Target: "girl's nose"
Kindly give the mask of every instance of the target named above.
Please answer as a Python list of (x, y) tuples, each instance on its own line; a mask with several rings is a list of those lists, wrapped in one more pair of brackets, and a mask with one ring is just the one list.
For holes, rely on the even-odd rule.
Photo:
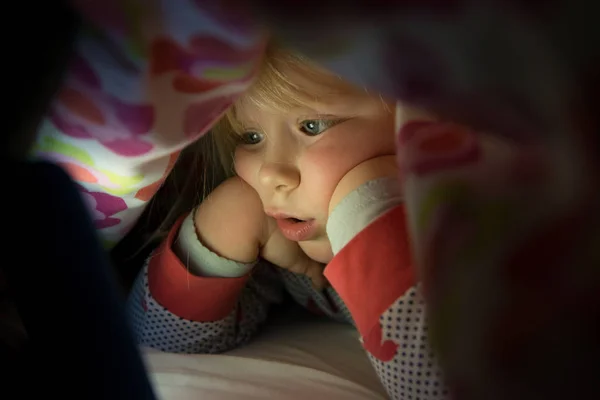
[(290, 164), (273, 162), (267, 162), (262, 165), (259, 171), (259, 182), (265, 187), (271, 190), (281, 192), (290, 191), (296, 188), (300, 183), (300, 173), (296, 166)]

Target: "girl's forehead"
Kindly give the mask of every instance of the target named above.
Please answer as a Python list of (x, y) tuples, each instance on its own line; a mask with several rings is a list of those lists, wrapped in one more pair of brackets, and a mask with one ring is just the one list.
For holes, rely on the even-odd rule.
[(358, 100), (356, 96), (327, 93), (315, 93), (312, 97), (306, 96), (287, 99), (262, 99), (254, 102), (252, 98), (241, 99), (236, 104), (234, 108), (235, 119), (243, 123), (257, 122), (262, 119), (272, 117), (295, 118), (301, 116), (310, 116), (315, 117), (319, 115), (330, 115), (349, 112), (356, 107)]
[(295, 62), (285, 62), (276, 59), (266, 62), (253, 85), (235, 102), (232, 117), (242, 124), (247, 124), (270, 115), (277, 116), (303, 113), (308, 114), (321, 114), (343, 112), (371, 96), (364, 90), (355, 86), (333, 74), (313, 65)]
[(306, 86), (293, 90), (287, 88), (273, 87), (272, 90), (251, 91), (243, 95), (236, 101), (234, 106), (236, 119), (250, 119), (258, 114), (271, 114), (276, 115), (294, 113), (323, 113), (328, 110), (332, 112), (336, 110), (346, 111), (350, 108), (358, 106), (366, 101), (371, 100), (373, 96), (364, 91), (352, 90), (341, 90), (335, 86), (319, 85), (309, 82)]

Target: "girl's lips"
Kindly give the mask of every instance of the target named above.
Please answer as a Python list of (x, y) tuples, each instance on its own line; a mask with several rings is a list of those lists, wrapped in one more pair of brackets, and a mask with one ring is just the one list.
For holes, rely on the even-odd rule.
[(276, 221), (280, 230), (284, 236), (288, 239), (292, 241), (304, 241), (310, 239), (315, 233), (316, 228), (316, 224), (314, 219), (307, 220), (305, 221), (292, 218), (276, 218)]

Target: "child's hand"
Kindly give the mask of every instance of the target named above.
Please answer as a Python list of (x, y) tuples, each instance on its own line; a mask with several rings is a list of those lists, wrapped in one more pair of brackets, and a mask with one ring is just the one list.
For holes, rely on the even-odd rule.
[(363, 184), (371, 180), (386, 177), (398, 177), (398, 169), (395, 155), (389, 155), (372, 158), (361, 163), (349, 171), (339, 182), (331, 198), (329, 206), (329, 215), (341, 201), (344, 198), (354, 190)]
[(280, 267), (291, 271), (295, 273), (303, 274), (309, 277), (316, 289), (321, 290), (325, 288), (328, 284), (323, 274), (325, 266), (309, 258), (302, 250), (297, 243), (289, 240), (282, 235), (274, 219), (267, 216), (271, 234), (265, 244), (261, 249), (260, 254), (263, 258)]
[(265, 243), (270, 234), (269, 226), (264, 213), (262, 203), (255, 190), (238, 177), (234, 177), (227, 180), (218, 186), (199, 206), (194, 217), (194, 223), (197, 234), (203, 244), (208, 248), (222, 257), (242, 263), (250, 263), (257, 259), (260, 247)]
[(205, 246), (222, 257), (244, 263), (254, 262), (259, 256), (280, 267), (298, 273), (307, 275), (312, 281), (315, 287), (320, 289), (326, 286), (326, 281), (323, 275), (324, 266), (308, 258), (296, 242), (289, 241), (280, 232), (274, 220), (265, 214), (261, 200), (255, 190), (238, 177), (234, 177), (227, 180), (217, 187), (203, 202), (199, 207), (194, 218), (194, 222), (198, 236)]

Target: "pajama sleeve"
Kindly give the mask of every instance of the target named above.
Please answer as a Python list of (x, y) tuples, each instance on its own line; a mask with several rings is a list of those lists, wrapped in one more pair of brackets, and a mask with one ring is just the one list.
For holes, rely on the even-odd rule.
[[(128, 301), (128, 311), (133, 329), (139, 344), (170, 352), (197, 353), (219, 353), (242, 345), (253, 337), (267, 317), (270, 305), (281, 301), (282, 288), (279, 276), (270, 265), (261, 263), (244, 264), (225, 259), (207, 249), (186, 226), (193, 219), (189, 216), (178, 222), (164, 242), (151, 256), (136, 280)], [(192, 238), (183, 240), (182, 235), (192, 234)], [(212, 271), (205, 275), (199, 275), (207, 271)]]
[(410, 252), (405, 212), (399, 184), (395, 178), (384, 178), (365, 183), (347, 196), (333, 211), (328, 222), (327, 230), (335, 257), (325, 270), (325, 274), (350, 311), (359, 331), (362, 343), (389, 396), (394, 399), (444, 399), (448, 394), (435, 356), (431, 348), (424, 301), (421, 286), (418, 282)]

